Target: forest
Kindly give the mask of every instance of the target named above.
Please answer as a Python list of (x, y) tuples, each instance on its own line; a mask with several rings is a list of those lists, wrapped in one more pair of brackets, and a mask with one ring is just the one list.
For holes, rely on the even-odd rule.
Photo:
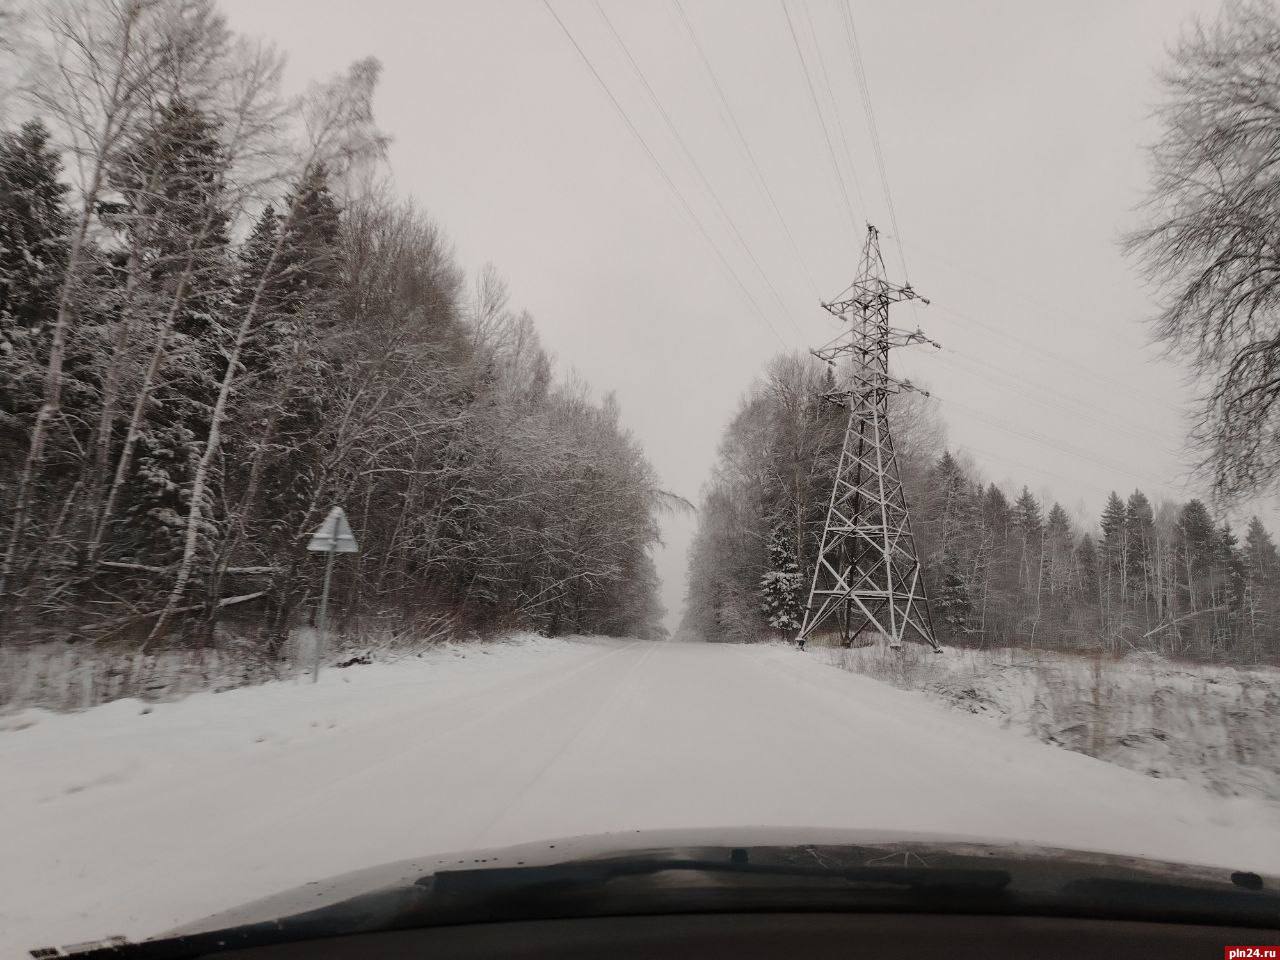
[[(1115, 654), (1146, 650), (1174, 657), (1254, 663), (1280, 656), (1280, 556), (1271, 535), (1255, 516), (1241, 533), (1215, 519), (1203, 500), (1153, 503), (1141, 490), (1110, 494), (1096, 519), (1073, 518), (1059, 503), (1041, 501), (1025, 486), (1013, 491), (987, 481), (959, 450), (946, 450), (943, 427), (933, 400), (909, 393), (896, 396), (890, 414), (936, 636), (947, 645), (982, 647), (1021, 646)], [(749, 642), (774, 636), (793, 639), (799, 628), (848, 412), (820, 398), (835, 379), (825, 363), (798, 354), (776, 357), (745, 397), (721, 442), (716, 469), (704, 496), (689, 564), (689, 600), (683, 628), (715, 642)]]
[(345, 507), (361, 549), (335, 565), (333, 603), (340, 625), (355, 631), (385, 622), (431, 635), (512, 628), (652, 637), (661, 631), (652, 550), (667, 497), (611, 397), (555, 372), (530, 314), (514, 307), (495, 269), (464, 276), (442, 227), (387, 183), (382, 161), (388, 140), (373, 120), (377, 61), (361, 61), (294, 98), (283, 93), (280, 54), (234, 33), (208, 0), (75, 0), (6, 23), (7, 50), (25, 69), (3, 91), (0, 161), (0, 645), (59, 638), (155, 647), (203, 647), (231, 634), (278, 654), (292, 627), (313, 620), (323, 561), (306, 550), (307, 537), (334, 504)]

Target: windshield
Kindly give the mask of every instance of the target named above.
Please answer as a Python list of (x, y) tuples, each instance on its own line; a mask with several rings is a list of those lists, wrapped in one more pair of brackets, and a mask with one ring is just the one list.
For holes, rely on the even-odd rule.
[(1100, 5), (798, 0), (435, 0), (277, 0), (0, 0), (0, 888), (0, 953), (107, 938), (144, 938), (291, 888), (394, 862), (591, 835), (705, 831), (720, 844), (741, 827), (859, 835), (1112, 854), (1261, 874), (1280, 872), (1280, 512), (1280, 379), (1278, 11), (1269, 1), (1146, 0)]

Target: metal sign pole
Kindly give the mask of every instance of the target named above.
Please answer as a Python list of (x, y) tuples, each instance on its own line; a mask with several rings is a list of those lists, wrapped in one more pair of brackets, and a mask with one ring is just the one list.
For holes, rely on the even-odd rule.
[(328, 604), (335, 553), (358, 553), (358, 545), (341, 507), (333, 506), (322, 525), (312, 534), (307, 550), (314, 552), (323, 552), (327, 554), (325, 573), (315, 646), (312, 672), (314, 684), (318, 682), (322, 653), (328, 638)]
[(319, 620), (319, 629), (315, 644), (313, 668), (313, 684), (318, 682), (322, 653), (327, 644), (328, 624), (328, 617), (327, 610), (333, 565), (336, 554), (336, 551), (328, 551), (327, 556)]

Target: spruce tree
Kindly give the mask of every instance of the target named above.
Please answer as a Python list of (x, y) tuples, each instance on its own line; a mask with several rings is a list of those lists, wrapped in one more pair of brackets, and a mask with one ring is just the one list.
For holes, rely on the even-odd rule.
[(1135, 489), (1128, 499), (1125, 508), (1124, 530), (1125, 558), (1125, 581), (1131, 599), (1150, 614), (1154, 578), (1151, 568), (1155, 537), (1155, 527), (1154, 514), (1149, 500), (1141, 491)]
[(1248, 628), (1257, 653), (1269, 648), (1271, 652), (1280, 652), (1280, 639), (1275, 634), (1280, 617), (1280, 553), (1270, 535), (1259, 519), (1255, 515), (1249, 522), (1242, 552), (1246, 581)]
[(1215, 562), (1219, 557), (1219, 540), (1216, 528), (1206, 507), (1199, 499), (1192, 499), (1182, 508), (1177, 522), (1175, 552), (1178, 568), (1175, 575), (1179, 585), (1180, 608), (1185, 611), (1195, 611), (1208, 606), (1212, 597)]
[(938, 623), (944, 628), (949, 639), (956, 640), (964, 638), (975, 631), (972, 624), (973, 602), (967, 578), (959, 557), (951, 547), (945, 547), (940, 555), (931, 566), (935, 578), (930, 603), (938, 612)]
[(1247, 575), (1244, 557), (1239, 548), (1239, 541), (1228, 523), (1224, 523), (1219, 530), (1217, 555), (1218, 576), (1221, 581), (1222, 596), (1233, 617), (1241, 614), (1245, 603), (1247, 584)]
[(62, 270), (67, 253), (70, 225), (64, 204), (68, 187), (60, 181), (61, 162), (49, 142), (49, 133), (39, 120), (30, 120), (16, 132), (0, 134), (0, 353), (7, 354), (13, 350), (13, 337), (38, 329), (53, 319), (62, 282)]
[(1076, 548), (1075, 556), (1079, 577), (1079, 586), (1082, 597), (1092, 606), (1098, 604), (1099, 590), (1099, 577), (1097, 553), (1094, 538), (1088, 535), (1083, 535)]
[[(1045, 531), (1045, 546), (1048, 564), (1046, 585), (1051, 595), (1061, 598), (1065, 604), (1066, 595), (1073, 593), (1073, 534), (1070, 520), (1063, 507), (1055, 501), (1047, 517)], [(1065, 613), (1065, 607), (1061, 607), (1059, 613)]]
[(1039, 567), (1039, 561), (1042, 544), (1043, 522), (1040, 504), (1026, 486), (1012, 507), (1012, 526), (1018, 541), (1019, 582), (1026, 591), (1035, 592)]
[(760, 582), (761, 610), (767, 623), (777, 631), (790, 634), (799, 631), (802, 624), (803, 610), (801, 596), (803, 586), (791, 542), (780, 527), (774, 527), (768, 545), (768, 568)]
[(1271, 589), (1275, 587), (1280, 576), (1280, 554), (1271, 536), (1257, 516), (1252, 516), (1248, 525), (1243, 550), (1246, 573), (1249, 583), (1260, 588)]
[(1012, 522), (1019, 535), (1025, 537), (1029, 541), (1038, 541), (1043, 528), (1043, 521), (1040, 504), (1028, 488), (1024, 486), (1020, 495), (1013, 506), (1012, 515)]
[(1102, 533), (1101, 546), (1101, 573), (1104, 589), (1104, 593), (1109, 606), (1122, 605), (1127, 598), (1127, 554), (1126, 505), (1116, 492), (1112, 491), (1105, 504), (1100, 523)]
[(64, 205), (67, 188), (60, 180), (61, 162), (49, 143), (49, 133), (38, 120), (31, 120), (15, 132), (0, 134), (0, 452), (0, 462), (19, 455), (27, 440), (26, 425), (40, 405), (48, 346), (47, 326), (56, 315), (71, 227)]
[[(148, 414), (138, 441), (135, 473), (124, 515), (129, 518), (127, 552), (165, 565), (180, 556), (191, 483), (200, 454), (200, 438), (207, 434), (212, 399), (225, 361), (221, 354), (222, 332), (231, 310), (228, 220), (222, 188), (225, 161), (215, 121), (187, 101), (178, 99), (161, 107), (154, 122), (140, 132), (114, 175), (128, 208), (119, 217), (144, 258), (148, 290), (163, 311), (167, 311), (184, 274), (188, 276), (178, 310), (167, 336), (166, 360), (150, 393)], [(218, 483), (209, 484), (203, 509), (206, 516), (215, 516)], [(211, 549), (212, 528), (206, 528), (200, 542), (202, 555)]]

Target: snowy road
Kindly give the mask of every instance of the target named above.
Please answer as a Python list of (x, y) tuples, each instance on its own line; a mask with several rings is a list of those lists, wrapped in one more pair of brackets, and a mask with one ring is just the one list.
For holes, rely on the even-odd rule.
[(78, 715), (26, 714), (5, 718), (0, 747), (0, 953), (109, 934), (145, 935), (320, 876), (421, 854), (612, 830), (736, 825), (832, 826), (943, 832), (1108, 850), (1274, 871), (1280, 867), (1280, 810), (1259, 801), (1224, 800), (1181, 781), (1157, 780), (1036, 742), (905, 692), (829, 667), (788, 649), (615, 642), (543, 641), (433, 654), (426, 658), (327, 672), (319, 686), (287, 683), (195, 696), (145, 712), (137, 701), (116, 702)]

